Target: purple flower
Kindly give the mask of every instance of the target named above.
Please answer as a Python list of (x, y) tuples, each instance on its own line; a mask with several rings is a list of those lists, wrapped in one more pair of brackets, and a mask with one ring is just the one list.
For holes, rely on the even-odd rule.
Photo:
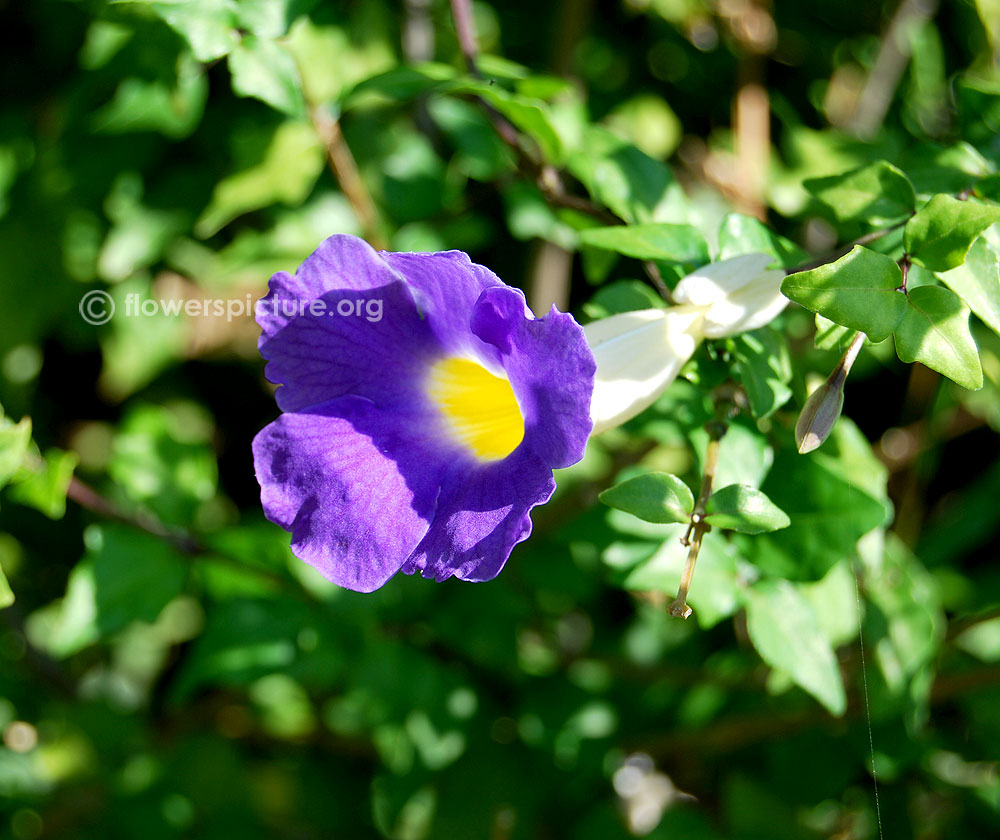
[(365, 592), (377, 589), (399, 570), (442, 581), (453, 575), (472, 582), (496, 577), (514, 546), (531, 532), (530, 508), (548, 501), (555, 487), (552, 471), (580, 460), (591, 428), (590, 407), (596, 365), (581, 328), (571, 316), (554, 310), (535, 320), (520, 293), (458, 251), (425, 254), (376, 252), (360, 238), (341, 235), (326, 240), (292, 275), (281, 271), (270, 279), (270, 292), (258, 305), (259, 345), (282, 415), (256, 435), (252, 448), (265, 516), (292, 534), (292, 551), (338, 585)]

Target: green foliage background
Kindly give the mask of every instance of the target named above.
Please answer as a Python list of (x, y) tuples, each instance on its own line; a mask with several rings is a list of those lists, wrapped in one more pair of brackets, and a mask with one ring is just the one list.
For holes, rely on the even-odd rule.
[[(35, 0), (1, 5), (4, 57), (0, 74), (0, 586), (0, 832), (10, 838), (628, 838), (870, 838), (879, 836), (872, 759), (885, 838), (983, 838), (1000, 832), (1000, 575), (997, 563), (1000, 396), (1000, 9), (994, 0), (913, 3), (660, 0), (475, 3), (479, 76), (466, 72), (448, 3), (296, 0)], [(124, 317), (145, 301), (222, 299), (235, 309), (262, 295), (271, 272), (292, 269), (333, 232), (355, 233), (392, 250), (464, 249), (542, 306), (557, 300), (583, 320), (663, 304), (653, 280), (669, 285), (706, 261), (764, 249), (792, 273), (783, 288), (795, 302), (771, 327), (704, 346), (657, 405), (625, 426), (592, 441), (584, 462), (558, 475), (559, 491), (497, 581), (476, 585), (399, 577), (371, 596), (337, 590), (289, 554), (287, 534), (262, 519), (250, 454), (252, 435), (277, 414), (247, 315)], [(717, 387), (728, 382), (746, 394), (722, 441), (716, 486), (750, 485), (715, 498), (690, 597), (693, 619), (668, 617), (686, 552), (678, 542), (700, 482)], [(858, 330), (869, 336), (846, 384), (846, 412), (822, 447), (800, 456), (793, 428), (808, 394), (831, 372)], [(89, 290), (109, 291), (119, 313), (105, 325), (86, 324), (77, 307)], [(733, 131), (742, 95), (767, 92), (762, 133)]]

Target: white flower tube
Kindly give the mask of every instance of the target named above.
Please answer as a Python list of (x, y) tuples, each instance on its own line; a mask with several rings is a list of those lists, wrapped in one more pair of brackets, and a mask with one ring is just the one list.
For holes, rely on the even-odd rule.
[(678, 306), (621, 313), (584, 326), (585, 334), (598, 364), (591, 410), (594, 435), (616, 426), (635, 416), (651, 404), (666, 390), (703, 338), (719, 338), (758, 328), (771, 321), (788, 303), (779, 290), (784, 271), (766, 269), (775, 258), (765, 254), (748, 254), (705, 266), (682, 279), (674, 291)]

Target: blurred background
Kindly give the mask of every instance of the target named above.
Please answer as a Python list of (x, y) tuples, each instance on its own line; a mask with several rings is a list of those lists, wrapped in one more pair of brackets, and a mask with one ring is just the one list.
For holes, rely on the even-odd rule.
[[(1000, 337), (976, 322), (987, 386), (970, 393), (878, 346), (865, 349), (847, 385), (846, 415), (833, 439), (811, 459), (796, 455), (790, 433), (808, 388), (836, 364), (844, 336), (818, 336), (812, 314), (793, 307), (767, 336), (788, 403), (763, 421), (740, 416), (725, 439), (722, 470), (764, 486), (775, 501), (812, 498), (817, 513), (779, 537), (706, 541), (686, 622), (666, 616), (682, 564), (673, 526), (650, 526), (597, 504), (596, 494), (631, 469), (665, 469), (698, 484), (711, 386), (738, 347), (705, 347), (653, 411), (592, 443), (584, 462), (558, 476), (559, 490), (497, 581), (476, 585), (399, 577), (371, 596), (339, 590), (289, 554), (287, 533), (263, 519), (249, 448), (254, 434), (277, 415), (247, 308), (276, 270), (292, 270), (329, 234), (347, 231), (391, 250), (461, 249), (525, 292), (537, 312), (555, 302), (584, 320), (657, 303), (654, 279), (673, 284), (684, 263), (651, 266), (581, 245), (580, 231), (616, 220), (689, 223), (703, 232), (713, 256), (774, 248), (794, 266), (867, 232), (817, 204), (802, 182), (884, 157), (904, 169), (921, 193), (965, 191), (1000, 162), (1000, 7), (992, 0), (866, 1), (644, 0), (472, 3), (473, 44), (460, 42), (447, 1), (315, 0), (6, 0), (0, 3), (0, 486), (0, 693), (0, 831), (5, 838), (575, 838), (981, 838), (1000, 835), (1000, 567), (996, 564), (1000, 481)], [(90, 324), (77, 307), (86, 292), (106, 291), (116, 317)], [(188, 315), (165, 312), (162, 301), (197, 302)], [(226, 301), (227, 312), (193, 310), (207, 299)]]

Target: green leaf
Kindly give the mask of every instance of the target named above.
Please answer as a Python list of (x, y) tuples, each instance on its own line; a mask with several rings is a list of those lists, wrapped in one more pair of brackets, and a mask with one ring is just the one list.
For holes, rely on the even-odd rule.
[[(993, 173), (982, 178), (975, 184), (975, 192), (979, 197), (996, 202), (1000, 202), (1000, 173)], [(1000, 96), (997, 100), (1000, 101)]]
[[(316, 622), (307, 605), (297, 600), (270, 597), (257, 599), (241, 598), (229, 599), (215, 606), (208, 616), (204, 631), (194, 644), (171, 688), (171, 699), (182, 700), (201, 685), (245, 686), (257, 678), (279, 671), (288, 671), (306, 656), (298, 642), (303, 628), (312, 628), (322, 641), (330, 642), (323, 638), (325, 631), (321, 623)], [(341, 662), (331, 662), (327, 652), (331, 648), (317, 646), (316, 655), (321, 654), (328, 673), (338, 674), (342, 667)]]
[(836, 219), (841, 222), (858, 219), (877, 224), (886, 224), (914, 212), (916, 200), (913, 187), (907, 176), (896, 167), (886, 161), (877, 161), (846, 173), (829, 177), (808, 179), (802, 185), (818, 199), (831, 208)]
[(10, 497), (21, 504), (33, 507), (52, 519), (61, 519), (65, 512), (67, 491), (78, 459), (74, 453), (53, 448), (45, 453), (44, 462), (10, 489)]
[(963, 201), (948, 195), (940, 194), (934, 196), (906, 225), (904, 231), (904, 247), (914, 261), (933, 271), (946, 271), (962, 264), (972, 244), (982, 231), (1000, 220), (1000, 206), (980, 203), (972, 200)]
[(306, 110), (298, 72), (293, 56), (282, 46), (275, 41), (248, 36), (229, 54), (228, 61), (234, 92), (240, 96), (256, 98), (293, 117), (303, 117)]
[[(911, 678), (938, 655), (947, 626), (940, 602), (940, 588), (928, 571), (897, 536), (890, 532), (887, 536), (884, 555), (879, 568), (868, 570), (866, 576), (866, 594), (871, 606), (870, 616), (866, 615), (866, 642), (872, 641), (876, 660), (890, 689), (895, 692), (902, 691)], [(879, 633), (871, 640), (872, 628)]]
[(595, 200), (629, 223), (663, 222), (680, 223), (689, 222), (690, 216), (687, 199), (669, 167), (654, 159), (602, 128), (591, 126), (585, 131), (581, 148), (568, 157), (567, 166), (572, 175), (581, 181)]
[(501, 141), (482, 108), (473, 103), (446, 96), (429, 97), (426, 106), (435, 123), (456, 150), (452, 163), (469, 178), (488, 182), (497, 179), (502, 173), (512, 171), (515, 167), (510, 149)]
[(905, 152), (899, 166), (907, 173), (918, 195), (931, 195), (939, 193), (957, 193), (972, 186), (978, 179), (992, 171), (990, 163), (969, 143), (963, 141), (948, 147), (927, 143), (917, 145)]
[(1000, 333), (1000, 257), (984, 238), (980, 237), (971, 247), (963, 264), (947, 272), (942, 272), (939, 276), (972, 310), (981, 320), (995, 332)]
[[(744, 586), (744, 571), (732, 543), (721, 535), (710, 532), (704, 536), (699, 554), (695, 580), (687, 599), (701, 628), (707, 629), (733, 614), (739, 608)], [(620, 566), (609, 561), (612, 556), (647, 544), (646, 551), (635, 552), (639, 561), (631, 560), (620, 581), (622, 588), (631, 591), (661, 592), (673, 598), (677, 591), (689, 551), (679, 540), (684, 532), (684, 525), (664, 526), (664, 536), (661, 544), (614, 543), (604, 555), (609, 566)]]
[(843, 560), (832, 567), (825, 577), (813, 583), (798, 584), (797, 588), (811, 605), (821, 627), (832, 645), (838, 646), (849, 642), (857, 636), (859, 627), (859, 617), (858, 590), (851, 560)]
[(113, 633), (135, 620), (154, 622), (165, 605), (181, 592), (188, 572), (188, 565), (169, 543), (126, 526), (106, 525), (100, 527), (95, 534), (88, 531), (86, 536), (95, 589), (96, 623), (102, 635)]
[(187, 41), (197, 59), (202, 62), (211, 62), (224, 56), (235, 47), (239, 40), (236, 17), (236, 4), (231, 0), (113, 0), (113, 2), (137, 2), (148, 6), (163, 20)]
[(661, 95), (650, 93), (641, 93), (617, 104), (602, 120), (610, 129), (654, 159), (665, 159), (675, 151), (682, 138), (683, 130), (680, 120)]
[(181, 524), (190, 523), (203, 503), (215, 496), (217, 482), (217, 462), (210, 444), (213, 428), (211, 419), (200, 406), (192, 403), (176, 402), (165, 405), (137, 405), (129, 412), (114, 439), (108, 471), (130, 500), (151, 510), (163, 521)]
[(850, 253), (836, 261), (808, 271), (794, 273), (785, 278), (780, 289), (786, 297), (838, 324), (866, 333), (871, 341), (880, 342), (891, 334), (906, 310), (906, 297), (895, 290), (902, 284), (901, 270), (892, 258), (863, 247), (857, 244)]
[(762, 492), (748, 485), (740, 484), (732, 484), (715, 491), (710, 497), (706, 505), (706, 519), (712, 526), (752, 534), (758, 534), (777, 530), (788, 527), (790, 523), (790, 518)]
[(281, 37), (287, 33), (290, 24), (297, 15), (308, 10), (300, 0), (238, 0), (237, 16), (240, 27), (260, 37), (271, 38)]
[(815, 317), (816, 334), (814, 340), (814, 344), (817, 349), (844, 351), (852, 342), (856, 331), (840, 325), (818, 314)]
[(603, 503), (631, 514), (645, 521), (653, 523), (676, 523), (687, 522), (694, 507), (694, 498), (692, 492), (682, 480), (673, 475), (654, 471), (627, 480), (600, 493), (599, 498)]
[(152, 315), (139, 315), (141, 306), (152, 299), (148, 279), (138, 275), (112, 287), (111, 292), (117, 315), (99, 334), (103, 363), (99, 384), (101, 391), (113, 399), (120, 400), (149, 382), (165, 368), (180, 358), (189, 333), (190, 323), (186, 318), (160, 311)]
[(620, 280), (601, 287), (587, 303), (583, 304), (583, 310), (587, 316), (595, 320), (624, 312), (665, 307), (665, 302), (661, 296), (647, 284), (636, 280)]
[(135, 172), (118, 175), (105, 201), (105, 212), (113, 224), (103, 242), (98, 256), (97, 269), (102, 278), (114, 281), (124, 280), (159, 260), (168, 244), (190, 225), (190, 217), (182, 211), (148, 208), (141, 200), (144, 188), (141, 177)]
[(815, 580), (823, 577), (835, 563), (853, 554), (860, 537), (884, 523), (889, 516), (888, 506), (874, 488), (866, 487), (864, 481), (880, 481), (884, 493), (885, 471), (864, 441), (866, 459), (848, 461), (844, 451), (846, 430), (851, 427), (846, 418), (841, 418), (824, 448), (803, 456), (792, 447), (783, 447), (777, 451), (773, 465), (761, 489), (790, 519), (790, 527), (755, 537), (746, 556), (770, 575), (795, 580)]
[(303, 122), (288, 121), (278, 127), (266, 151), (264, 159), (255, 166), (227, 177), (217, 183), (210, 203), (195, 225), (195, 232), (199, 237), (208, 238), (241, 214), (278, 202), (297, 206), (307, 198), (324, 167), (325, 151), (312, 126)]
[(154, 622), (168, 602), (181, 593), (188, 570), (187, 564), (167, 542), (129, 527), (120, 525), (89, 526), (84, 536), (88, 554), (70, 571), (65, 597), (33, 614), (28, 623), (29, 636), (52, 656), (62, 658), (73, 654), (100, 639), (123, 629), (133, 621)]
[[(370, 78), (376, 88), (382, 73), (410, 75), (408, 67), (397, 67), (398, 61), (395, 38), (386, 31), (387, 20), (381, 7), (365, 4), (353, 7), (354, 13), (348, 13), (352, 19), (347, 25), (320, 25), (306, 15), (298, 17), (286, 38), (281, 41), (295, 57), (302, 80), (303, 92), (310, 103), (326, 106), (338, 102), (344, 109), (368, 102), (385, 105), (385, 98), (375, 90), (370, 96), (353, 97), (350, 92), (355, 85), (364, 85)], [(442, 79), (452, 79), (458, 74), (455, 68), (439, 64), (417, 66), (417, 68), (434, 67), (426, 75), (431, 79), (435, 70)], [(405, 99), (414, 98), (421, 90), (399, 95)]]
[(832, 715), (841, 716), (846, 709), (846, 695), (834, 651), (807, 599), (788, 581), (763, 580), (748, 589), (746, 594), (747, 630), (751, 641), (763, 660), (772, 667), (788, 674), (792, 680), (824, 705)]
[(983, 377), (978, 348), (969, 328), (969, 310), (953, 292), (938, 286), (922, 286), (908, 291), (908, 304), (904, 316), (894, 331), (894, 337), (897, 354), (902, 361), (910, 363), (918, 361), (950, 378), (957, 383), (971, 390), (977, 390), (983, 386)]
[(642, 260), (658, 260), (677, 263), (700, 265), (708, 262), (709, 258), (707, 243), (701, 233), (694, 226), (659, 223), (652, 224), (592, 228), (581, 231), (580, 238), (583, 244), (612, 251)]
[(807, 253), (792, 242), (778, 234), (754, 217), (736, 213), (726, 214), (720, 227), (718, 239), (719, 249), (718, 259), (722, 260), (748, 253), (766, 253), (774, 255), (783, 268), (791, 268), (804, 262), (808, 257)]
[(15, 602), (15, 596), (9, 584), (4, 568), (5, 562), (11, 570), (18, 568), (22, 559), (20, 545), (14, 538), (4, 534), (0, 534), (0, 610)]
[(5, 417), (0, 416), (0, 489), (4, 486), (15, 476), (25, 459), (31, 442), (31, 420), (27, 417), (23, 418), (19, 423), (15, 424)]
[(561, 164), (564, 157), (563, 144), (553, 125), (547, 104), (540, 100), (535, 100), (513, 94), (498, 86), (476, 81), (465, 81), (454, 85), (454, 91), (460, 93), (472, 93), (477, 95), (501, 114), (523, 134), (536, 142), (545, 161), (556, 164)]
[[(720, 441), (714, 481), (716, 486), (726, 486), (730, 484), (744, 484), (759, 487), (770, 470), (774, 453), (766, 438), (752, 422), (745, 423), (734, 421)], [(688, 444), (694, 449), (696, 461), (696, 472), (704, 472), (704, 459), (710, 439), (703, 421), (698, 427), (692, 429), (685, 434)]]
[(367, 101), (385, 99), (400, 101), (408, 101), (438, 90), (449, 90), (456, 77), (456, 70), (449, 65), (434, 63), (398, 66), (377, 75), (372, 76), (361, 81), (343, 97), (343, 107), (345, 111), (363, 105)]
[(788, 386), (792, 373), (787, 343), (782, 335), (769, 326), (736, 337), (733, 341), (734, 352), (736, 359), (736, 368), (748, 397), (753, 415), (758, 418), (766, 417), (779, 408), (791, 397), (792, 392)]
[(203, 67), (186, 51), (178, 60), (176, 84), (171, 86), (162, 81), (130, 77), (121, 81), (111, 101), (97, 111), (91, 119), (94, 131), (107, 134), (117, 134), (146, 131), (157, 131), (170, 138), (181, 139), (192, 133), (201, 120), (208, 94), (208, 83)]
[(0, 609), (6, 608), (15, 602), (15, 597), (13, 592), (10, 587), (2, 566), (0, 566)]

